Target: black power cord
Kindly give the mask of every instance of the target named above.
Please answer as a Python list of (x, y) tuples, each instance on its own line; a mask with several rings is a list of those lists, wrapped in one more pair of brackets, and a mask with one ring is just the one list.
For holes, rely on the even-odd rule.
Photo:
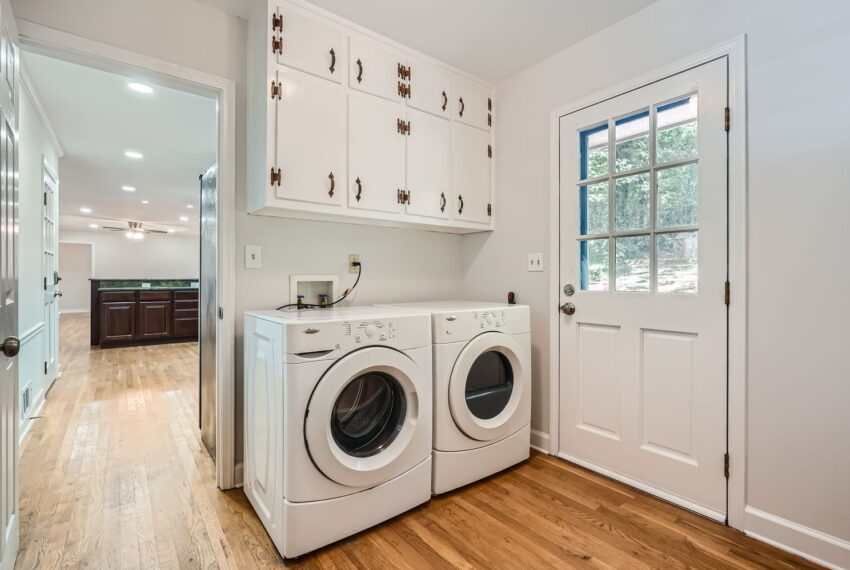
[(297, 307), (300, 309), (305, 309), (326, 308), (331, 307), (343, 301), (352, 293), (359, 283), (362, 273), (362, 263), (356, 261), (351, 264), (358, 268), (357, 278), (351, 288), (345, 290), (341, 297), (335, 301), (324, 305), (314, 304), (305, 304), (291, 303), (280, 306), (275, 310), (283, 310), (292, 307)]

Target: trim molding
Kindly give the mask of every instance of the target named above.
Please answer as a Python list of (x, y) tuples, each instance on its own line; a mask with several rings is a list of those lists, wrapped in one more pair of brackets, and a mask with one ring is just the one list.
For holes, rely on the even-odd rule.
[(40, 98), (32, 83), (22, 60), (19, 69), (19, 73), (21, 84), (46, 132), (48, 138), (56, 150), (59, 158), (64, 157), (64, 150)]
[(235, 467), (235, 475), (234, 488), (242, 488), (244, 483), (244, 462), (238, 462)]
[(850, 568), (850, 542), (752, 507), (748, 505), (745, 509), (746, 521), (746, 527), (745, 534), (826, 567), (835, 569)]
[(65, 309), (59, 311), (59, 315), (65, 314), (80, 313), (90, 313), (90, 309)]
[(29, 329), (20, 334), (20, 341), (22, 346), (27, 344), (43, 331), (45, 325), (43, 321), (41, 321)]
[(550, 449), (549, 434), (535, 429), (531, 429), (531, 448), (542, 453), (550, 454)]

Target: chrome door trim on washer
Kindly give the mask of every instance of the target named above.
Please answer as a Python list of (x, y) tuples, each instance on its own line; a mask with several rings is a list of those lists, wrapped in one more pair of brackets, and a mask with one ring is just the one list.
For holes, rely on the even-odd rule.
[[(364, 348), (345, 356), (332, 365), (318, 382), (308, 402), (304, 426), (304, 436), (308, 452), (316, 467), (328, 478), (342, 485), (357, 487), (371, 487), (387, 481), (409, 470), (423, 459), (420, 453), (422, 440), (430, 437), (430, 429), (424, 429), (420, 427), (420, 414), (427, 410), (422, 410), (419, 387), (431, 387), (430, 378), (425, 379), (421, 370), (408, 356), (391, 348), (373, 346)], [(353, 381), (371, 373), (382, 374), (392, 378), (397, 382), (405, 401), (404, 419), (400, 422), (398, 433), (373, 455), (357, 456), (346, 452), (336, 441), (332, 428), (334, 409), (345, 388)], [(426, 428), (430, 422), (424, 422)]]

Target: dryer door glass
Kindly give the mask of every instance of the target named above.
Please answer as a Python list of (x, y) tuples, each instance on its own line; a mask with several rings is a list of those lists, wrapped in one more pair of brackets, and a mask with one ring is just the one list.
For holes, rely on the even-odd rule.
[(510, 399), (514, 383), (514, 377), (513, 370), (509, 361), (501, 352), (493, 351), (487, 351), (478, 356), (471, 367), (466, 381), (465, 394), (467, 406), (474, 416), (480, 419), (490, 419), (501, 413), (507, 405)]
[(356, 377), (344, 387), (335, 403), (331, 417), (331, 431), (336, 444), (348, 454), (357, 457), (368, 457), (378, 454), (392, 442), (401, 430), (405, 419), (407, 406), (403, 390), (397, 379), (383, 372), (371, 372)]

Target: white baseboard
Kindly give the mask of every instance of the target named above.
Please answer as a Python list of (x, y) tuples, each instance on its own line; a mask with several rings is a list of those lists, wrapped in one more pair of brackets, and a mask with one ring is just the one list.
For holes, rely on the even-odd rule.
[(59, 315), (66, 314), (86, 313), (90, 313), (90, 309), (64, 309), (59, 311)]
[(745, 509), (745, 518), (744, 533), (756, 539), (765, 542), (828, 568), (839, 569), (850, 568), (850, 542), (760, 510), (748, 505)]
[(244, 463), (240, 462), (235, 465), (235, 475), (234, 488), (239, 488), (243, 487), (244, 467)]
[(531, 448), (542, 453), (548, 454), (550, 453), (549, 444), (549, 434), (538, 430), (532, 429), (531, 432)]

